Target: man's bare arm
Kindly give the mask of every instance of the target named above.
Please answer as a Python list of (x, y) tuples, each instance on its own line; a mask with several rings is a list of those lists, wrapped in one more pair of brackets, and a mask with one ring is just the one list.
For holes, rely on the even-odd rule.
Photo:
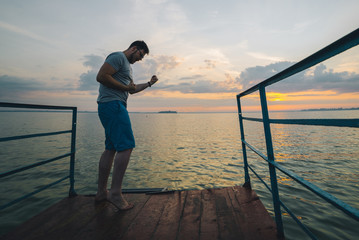
[(134, 94), (140, 92), (156, 83), (158, 80), (157, 76), (155, 75), (153, 75), (150, 81), (146, 83), (138, 84), (135, 85), (135, 90), (131, 91), (130, 92), (129, 90), (130, 94)]
[(125, 85), (120, 82), (116, 81), (112, 76), (116, 71), (111, 65), (105, 62), (100, 69), (97, 75), (96, 80), (100, 83), (107, 87), (119, 90), (126, 91), (133, 91), (136, 89), (136, 85), (133, 82), (128, 85)]

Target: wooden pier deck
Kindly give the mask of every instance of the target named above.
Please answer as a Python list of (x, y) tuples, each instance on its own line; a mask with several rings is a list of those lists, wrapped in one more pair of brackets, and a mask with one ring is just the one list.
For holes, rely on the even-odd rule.
[(105, 202), (94, 204), (94, 196), (79, 196), (72, 198), (65, 198), (1, 238), (7, 240), (44, 239), (49, 240), (64, 239), (97, 239), (102, 240), (111, 239), (162, 239), (166, 240), (175, 239), (202, 239), (206, 240), (215, 239), (263, 239), (267, 240), (277, 239), (275, 223), (266, 210), (254, 191), (236, 186), (236, 187), (202, 190), (175, 191), (170, 193), (152, 194), (125, 194), (128, 201), (134, 203), (135, 207), (131, 210), (118, 212), (112, 204)]

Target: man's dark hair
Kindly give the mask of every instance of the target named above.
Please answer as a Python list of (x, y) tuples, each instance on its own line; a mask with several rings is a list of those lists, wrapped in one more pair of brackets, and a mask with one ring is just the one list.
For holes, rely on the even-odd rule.
[(137, 48), (137, 49), (141, 49), (144, 50), (145, 54), (149, 54), (149, 50), (147, 45), (144, 41), (140, 40), (134, 42), (130, 45), (129, 49), (130, 48), (134, 46), (138, 47)]

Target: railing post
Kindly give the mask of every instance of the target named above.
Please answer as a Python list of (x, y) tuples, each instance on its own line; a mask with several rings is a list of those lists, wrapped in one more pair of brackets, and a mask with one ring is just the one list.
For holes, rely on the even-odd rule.
[(74, 178), (75, 164), (75, 160), (76, 142), (76, 133), (77, 115), (77, 108), (75, 108), (73, 109), (72, 118), (72, 125), (71, 144), (71, 149), (70, 168), (70, 182), (69, 197), (73, 197), (77, 195), (75, 191), (74, 186), (75, 179)]
[(247, 155), (246, 151), (246, 147), (245, 142), (244, 144), (245, 138), (244, 129), (242, 112), (240, 100), (240, 98), (237, 94), (237, 103), (238, 111), (239, 121), (241, 136), (242, 151), (243, 157), (244, 166), (245, 180), (243, 187), (247, 188), (251, 188), (250, 178), (248, 168)]
[(263, 122), (265, 135), (267, 155), (269, 162), (269, 169), (271, 182), (272, 194), (274, 208), (275, 218), (277, 229), (277, 234), (279, 238), (284, 238), (284, 232), (281, 212), (280, 205), (278, 187), (276, 174), (276, 170), (272, 163), (270, 162), (274, 162), (274, 155), (272, 141), (269, 119), (269, 117), (266, 96), (265, 87), (261, 86), (259, 88), (261, 105)]

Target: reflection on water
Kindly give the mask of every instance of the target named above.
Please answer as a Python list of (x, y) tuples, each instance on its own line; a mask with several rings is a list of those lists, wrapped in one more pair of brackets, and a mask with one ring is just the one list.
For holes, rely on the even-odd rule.
[[(132, 155), (128, 170), (125, 176), (124, 188), (166, 187), (172, 189), (197, 189), (238, 185), (244, 182), (240, 136), (237, 115), (229, 113), (219, 114), (134, 114), (130, 114), (136, 141), (136, 147)], [(276, 160), (287, 168), (354, 207), (359, 208), (358, 171), (359, 133), (358, 129), (333, 128), (289, 125), (271, 125)], [(359, 225), (350, 219), (283, 174), (278, 172), (278, 179), (281, 198), (294, 212), (321, 239), (347, 239), (358, 234)], [(77, 135), (76, 176), (75, 189), (81, 194), (92, 194), (96, 192), (98, 160), (103, 150), (104, 134), (96, 113), (80, 113), (78, 117)], [(0, 164), (2, 171), (8, 169), (69, 152), (70, 144), (70, 135), (61, 135), (42, 138), (1, 143), (0, 156), (3, 160)], [(71, 128), (71, 113), (43, 113), (14, 113), (0, 113), (2, 136), (8, 136), (41, 132), (66, 130)], [(2, 179), (2, 193), (0, 197), (1, 203), (35, 189), (39, 184), (52, 182), (67, 174), (68, 158), (49, 166), (16, 175), (16, 179), (10, 178)], [(64, 183), (33, 197), (20, 205), (18, 204), (2, 213), (1, 231), (14, 225), (65, 196), (68, 190), (68, 185)], [(245, 132), (247, 141), (265, 153), (265, 144), (262, 123), (245, 121)], [(271, 118), (333, 118), (339, 115), (335, 112), (282, 112), (272, 113)], [(251, 165), (269, 185), (268, 164), (249, 150), (248, 158)], [(251, 173), (252, 185), (272, 215), (271, 196), (266, 188)], [(306, 239), (291, 218), (283, 212), (287, 239)], [(358, 117), (358, 111), (341, 111), (341, 116)], [(259, 114), (248, 114), (252, 117)]]
[[(238, 184), (241, 180), (240, 174), (241, 170), (239, 164), (240, 153), (234, 144), (240, 140), (237, 138), (238, 130), (237, 122), (235, 118), (219, 118), (209, 114), (183, 114), (171, 115), (149, 114), (145, 116), (146, 128), (141, 127), (143, 123), (143, 114), (133, 114), (131, 117), (137, 146), (132, 156), (128, 172), (126, 176), (128, 188), (138, 187), (139, 181), (147, 187), (167, 187), (173, 189), (187, 189), (211, 187)], [(228, 134), (223, 130), (231, 125), (235, 130)], [(136, 171), (142, 173), (136, 175)]]
[[(334, 127), (284, 125), (272, 124), (271, 128), (275, 158), (277, 162), (294, 172), (306, 180), (311, 182), (343, 201), (359, 210), (359, 175), (358, 152), (359, 129)], [(334, 209), (326, 202), (313, 194), (281, 172), (277, 171), (281, 199), (295, 214), (300, 215), (306, 225), (321, 239), (353, 239), (352, 236), (359, 236), (359, 224), (338, 210)], [(271, 114), (271, 118), (277, 119), (284, 118), (359, 118), (359, 111), (339, 111), (331, 112), (293, 112), (289, 113), (275, 112)], [(263, 127), (261, 123), (245, 122), (246, 141), (266, 153)], [(269, 185), (270, 181), (267, 171), (267, 164), (252, 153), (249, 153), (249, 164), (256, 164), (254, 168)], [(296, 230), (294, 222), (284, 213), (285, 232), (287, 236), (294, 236), (298, 235), (298, 239), (307, 239), (300, 231)], [(260, 196), (266, 196), (262, 191), (259, 181), (253, 177), (254, 187)], [(268, 209), (272, 209), (270, 196), (261, 198)], [(252, 117), (260, 117), (260, 114), (248, 114)], [(338, 221), (338, 227), (334, 224)]]

